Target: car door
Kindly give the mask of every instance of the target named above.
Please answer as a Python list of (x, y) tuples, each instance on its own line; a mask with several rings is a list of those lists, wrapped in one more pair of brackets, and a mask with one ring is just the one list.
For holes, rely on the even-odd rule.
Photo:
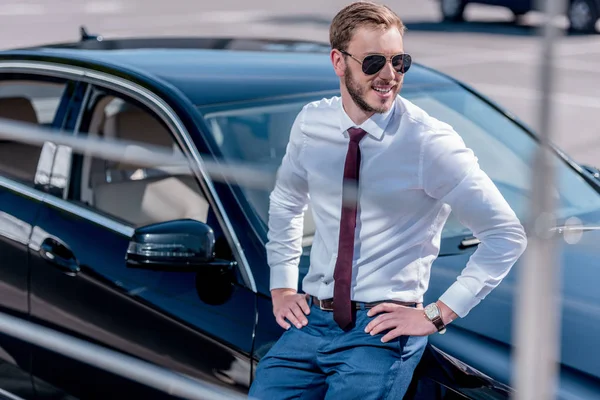
[[(29, 144), (15, 140), (0, 140), (0, 311), (24, 319), (28, 319), (29, 309), (28, 300), (29, 284), (28, 280), (29, 272), (28, 247), (36, 218), (40, 211), (46, 182), (51, 178), (51, 170), (52, 160), (48, 151), (54, 148), (48, 143), (44, 145)], [(75, 87), (73, 82), (28, 73), (6, 72), (0, 64), (0, 118), (21, 123), (27, 123), (36, 128), (41, 127), (60, 128)], [(0, 333), (0, 393), (8, 392), (22, 398), (33, 398), (34, 394), (31, 378), (31, 346), (27, 343)]]
[[(179, 171), (168, 168), (150, 168), (131, 162), (84, 154), (68, 156), (70, 162), (62, 161), (62, 165), (71, 165), (65, 199), (50, 195), (42, 207), (35, 225), (35, 245), (41, 250), (31, 256), (31, 314), (34, 319), (47, 326), (197, 378), (226, 385), (243, 392), (248, 390), (250, 379), (250, 358), (255, 320), (255, 293), (243, 284), (236, 269), (228, 276), (216, 276), (209, 271), (175, 271), (132, 268), (124, 260), (136, 229), (163, 222), (186, 219), (207, 223), (215, 230), (217, 258), (235, 262), (209, 201), (210, 194), (204, 193), (190, 170)], [(128, 140), (130, 145), (123, 149), (124, 153), (144, 151), (143, 145), (157, 145), (181, 154), (183, 148), (176, 136), (186, 132), (174, 132), (166, 119), (153, 108), (121, 93), (118, 87), (98, 84), (91, 87), (82, 110), (81, 123), (75, 129), (78, 135)], [(166, 394), (154, 391), (115, 375), (42, 349), (34, 349), (34, 373), (55, 388), (80, 398), (165, 398)], [(146, 104), (154, 98), (149, 94), (143, 98)]]

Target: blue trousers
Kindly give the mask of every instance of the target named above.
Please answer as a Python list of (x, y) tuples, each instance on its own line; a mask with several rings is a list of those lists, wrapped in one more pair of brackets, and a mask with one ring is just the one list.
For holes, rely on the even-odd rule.
[(257, 368), (256, 377), (250, 389), (249, 396), (257, 400), (311, 399), (342, 400), (402, 399), (408, 388), (415, 369), (421, 358), (427, 343), (427, 337), (403, 336), (382, 344), (381, 339), (387, 331), (373, 336), (364, 332), (365, 327), (374, 317), (368, 317), (366, 309), (356, 310), (355, 327), (346, 331), (342, 330), (333, 319), (333, 313), (311, 305), (311, 313), (307, 316), (308, 324), (300, 329), (293, 326), (287, 330), (260, 361)]

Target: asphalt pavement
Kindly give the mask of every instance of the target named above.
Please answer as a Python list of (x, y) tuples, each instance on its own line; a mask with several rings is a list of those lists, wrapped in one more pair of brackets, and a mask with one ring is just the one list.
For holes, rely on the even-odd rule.
[[(300, 2), (261, 0), (248, 1), (236, 0), (202, 1), (192, 0), (1, 0), (0, 5), (0, 49), (45, 43), (79, 40), (79, 26), (85, 25), (89, 31), (106, 37), (173, 36), (241, 36), (290, 38), (328, 41), (328, 24), (336, 12), (349, 1), (335, 0), (304, 0)], [(534, 129), (538, 127), (538, 107), (541, 83), (539, 77), (541, 53), (541, 39), (537, 36), (541, 15), (531, 12), (515, 26), (509, 11), (499, 8), (470, 5), (467, 11), (467, 22), (460, 24), (441, 23), (436, 0), (388, 0), (388, 4), (401, 16), (408, 28), (404, 48), (419, 62), (459, 78), (498, 102)], [(553, 120), (553, 141), (579, 162), (600, 166), (600, 35), (566, 35), (557, 42), (557, 54)]]

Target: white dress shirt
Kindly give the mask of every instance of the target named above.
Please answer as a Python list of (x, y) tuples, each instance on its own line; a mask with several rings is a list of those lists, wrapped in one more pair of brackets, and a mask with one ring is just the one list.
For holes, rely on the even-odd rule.
[(431, 266), (439, 252), (442, 228), (452, 210), (464, 226), (468, 227), (481, 242), (461, 273), (440, 299), (462, 318), (500, 283), (523, 252), (527, 243), (524, 229), (513, 211), (490, 179), (480, 168), (476, 157), (451, 126), (434, 118), (399, 95), (392, 108), (386, 114), (376, 114), (357, 127), (343, 109), (341, 97), (336, 97), (307, 104), (298, 115), (293, 125), (285, 156), (279, 169), (275, 187), (270, 196), (267, 254), (270, 271), (270, 288), (297, 288), (299, 276), (298, 264), (302, 251), (303, 219), (309, 198), (316, 229), (310, 256), (310, 268), (302, 283), (302, 291), (322, 299), (332, 298), (334, 287), (333, 275), (338, 251), (344, 164), (349, 141), (348, 128), (360, 127), (368, 133), (360, 142), (361, 160), (359, 175), (359, 196), (353, 261), (352, 300), (367, 302), (393, 300), (422, 302), (429, 283)]

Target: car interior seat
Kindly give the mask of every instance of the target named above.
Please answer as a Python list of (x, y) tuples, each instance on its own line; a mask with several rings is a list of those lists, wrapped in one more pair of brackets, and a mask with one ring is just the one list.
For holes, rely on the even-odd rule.
[[(37, 165), (41, 151), (41, 146), (37, 146), (19, 142), (11, 141), (0, 141), (0, 163), (2, 166), (2, 170), (6, 171), (13, 177), (28, 182), (33, 182), (35, 176)], [(38, 118), (35, 110), (30, 100), (24, 97), (5, 97), (0, 99), (0, 118), (3, 118), (15, 121), (38, 124)]]
[[(92, 185), (92, 201), (95, 208), (125, 220), (137, 227), (171, 220), (188, 218), (206, 222), (209, 206), (189, 168), (181, 173), (174, 173), (155, 168), (149, 168), (133, 165), (125, 160), (117, 162), (103, 160), (92, 167), (90, 181)], [(180, 152), (167, 128), (158, 120), (145, 111), (132, 105), (125, 104), (116, 112), (105, 119), (103, 130), (105, 136), (136, 142), (136, 144), (128, 144), (125, 150), (124, 156), (133, 151), (138, 153), (149, 150), (143, 147), (148, 144), (160, 146)]]

